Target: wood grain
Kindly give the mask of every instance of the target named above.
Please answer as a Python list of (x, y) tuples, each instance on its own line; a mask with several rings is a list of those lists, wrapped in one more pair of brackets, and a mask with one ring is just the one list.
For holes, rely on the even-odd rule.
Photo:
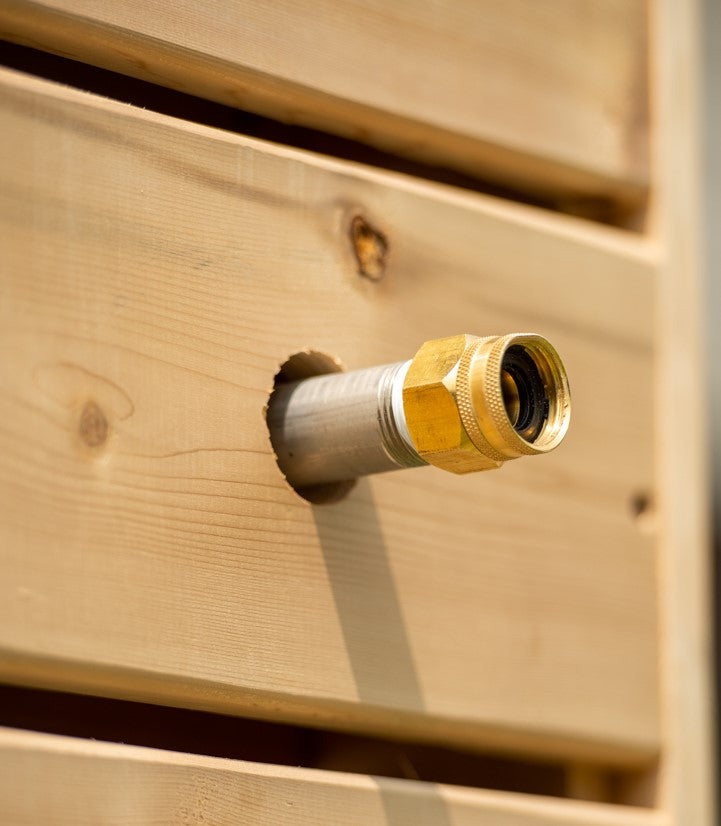
[[(656, 389), (656, 405), (659, 412), (657, 450), (660, 536), (659, 551), (661, 683), (665, 746), (660, 777), (660, 802), (677, 826), (692, 823), (707, 826), (718, 823), (718, 757), (714, 731), (719, 700), (714, 691), (714, 671), (718, 656), (712, 604), (714, 579), (709, 527), (709, 439), (706, 361), (719, 356), (708, 352), (708, 341), (704, 335), (705, 295), (702, 249), (704, 222), (702, 191), (705, 173), (702, 167), (700, 92), (702, 82), (703, 29), (704, 15), (702, 3), (658, 0), (654, 10), (652, 32), (656, 57), (653, 69), (657, 121), (653, 232), (663, 250), (659, 274), (657, 329), (660, 371)], [(714, 231), (712, 220), (706, 221), (706, 232)]]
[[(635, 523), (631, 501), (652, 486), (652, 315), (655, 251), (631, 235), (170, 119), (4, 70), (0, 74), (3, 163), (0, 173), (1, 265), (0, 362), (0, 678), (13, 681), (452, 743), (628, 762), (645, 761), (658, 748), (654, 541)], [(485, 334), (526, 329), (547, 335), (566, 361), (574, 395), (574, 419), (565, 445), (547, 457), (520, 460), (499, 471), (460, 478), (428, 467), (363, 481), (342, 504), (313, 508), (287, 488), (274, 462), (262, 414), (277, 366), (290, 354), (311, 346), (339, 357), (351, 368), (405, 359), (424, 339), (462, 331)], [(377, 281), (359, 276), (349, 228), (358, 213), (385, 235), (389, 247), (384, 273)]]
[(0, 728), (0, 814), (4, 823), (22, 826), (73, 824), (80, 826), (102, 824), (202, 824), (260, 826), (305, 824), (363, 826), (510, 826), (664, 826), (667, 821), (657, 813), (646, 810), (400, 780), (236, 761)]
[(570, 198), (589, 196), (639, 201), (648, 182), (646, 4), (641, 0), (556, 0), (552, 4), (525, 0), (457, 0), (451, 3), (369, 0), (321, 0), (229, 3), (223, 0), (146, 3), (137, 0), (5, 0), (0, 6), (0, 36), (268, 116), (342, 135), (404, 155), (517, 187)]

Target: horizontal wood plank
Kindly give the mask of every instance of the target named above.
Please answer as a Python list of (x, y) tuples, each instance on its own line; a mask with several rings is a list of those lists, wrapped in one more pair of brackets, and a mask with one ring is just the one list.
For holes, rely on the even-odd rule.
[(203, 823), (266, 826), (303, 824), (363, 826), (506, 826), (661, 826), (667, 821), (654, 811), (437, 785), (427, 783), (244, 762), (0, 728), (0, 818), (12, 826), (108, 824), (199, 824)]
[(641, 0), (556, 0), (553, 4), (524, 0), (456, 0), (452, 3), (370, 0), (329, 0), (229, 3), (225, 1), (145, 3), (135, 0), (5, 0), (0, 6), (0, 36), (285, 121), (332, 132), (421, 160), (520, 188), (574, 198), (588, 196), (638, 201), (647, 185), (646, 3)]
[[(653, 252), (623, 233), (189, 124), (3, 70), (0, 75), (3, 158), (0, 173), (0, 347), (0, 679), (431, 740), (634, 762), (648, 758), (658, 748), (654, 539), (633, 520), (632, 500), (651, 489)], [(494, 472), (462, 478), (428, 467), (364, 480), (341, 504), (314, 508), (289, 490), (274, 463), (262, 412), (279, 363), (307, 346), (338, 356), (351, 368), (405, 359), (427, 338), (463, 331), (486, 334), (529, 329), (548, 335), (567, 363), (574, 396), (573, 426), (564, 445), (548, 457), (522, 459)], [(389, 251), (381, 279), (360, 276), (348, 228), (358, 213), (385, 235)]]

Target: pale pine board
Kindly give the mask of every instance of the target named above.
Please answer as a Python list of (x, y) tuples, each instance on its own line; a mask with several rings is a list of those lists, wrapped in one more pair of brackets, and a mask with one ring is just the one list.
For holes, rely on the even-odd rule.
[(708, 168), (704, 167), (702, 88), (705, 83), (703, 60), (706, 35), (702, 28), (711, 20), (710, 6), (694, 0), (681, 4), (668, 0), (656, 0), (652, 34), (656, 55), (653, 81), (658, 151), (655, 158), (654, 231), (665, 253), (658, 274), (658, 331), (660, 371), (655, 400), (658, 411), (657, 474), (660, 503), (659, 557), (661, 684), (665, 755), (658, 792), (674, 826), (713, 826), (719, 822), (719, 758), (717, 738), (718, 693), (715, 688), (718, 651), (714, 586), (714, 563), (710, 531), (710, 440), (718, 422), (708, 422), (708, 379), (713, 374), (718, 381), (718, 353), (714, 352), (704, 329), (708, 296), (706, 279), (719, 277), (703, 262), (704, 234), (717, 232), (717, 217), (703, 207)]
[[(0, 198), (2, 266), (0, 410), (0, 678), (416, 738), (629, 761), (646, 759), (658, 746), (654, 542), (635, 526), (628, 501), (651, 486), (653, 257), (636, 239), (608, 230), (211, 130), (2, 71)], [(528, 329), (548, 335), (566, 360), (574, 395), (573, 423), (565, 445), (548, 457), (517, 461), (497, 472), (459, 478), (428, 467), (364, 481), (342, 504), (314, 509), (286, 488), (272, 456), (261, 412), (275, 371), (286, 356), (309, 345), (337, 355), (353, 368), (406, 358), (423, 339), (467, 330), (481, 334)], [(386, 233), (390, 246), (388, 272), (376, 284), (358, 276), (346, 231), (358, 208)], [(103, 435), (82, 412), (100, 409), (110, 428), (102, 445), (88, 446)]]
[(71, 823), (77, 826), (152, 824), (198, 824), (264, 826), (316, 824), (322, 826), (506, 826), (664, 826), (666, 820), (657, 813), (628, 807), (578, 802), (409, 781), (255, 763), (161, 751), (148, 748), (99, 742), (0, 728), (0, 818), (13, 826), (57, 825)]
[(275, 118), (358, 139), (401, 154), (529, 190), (571, 197), (591, 195), (632, 200), (641, 198), (648, 182), (646, 3), (640, 0), (556, 0), (550, 4), (531, 0), (456, 0), (442, 3), (411, 0), (282, 0), (273, 3), (218, 0), (148, 3), (143, 0), (5, 0), (0, 6), (0, 36)]

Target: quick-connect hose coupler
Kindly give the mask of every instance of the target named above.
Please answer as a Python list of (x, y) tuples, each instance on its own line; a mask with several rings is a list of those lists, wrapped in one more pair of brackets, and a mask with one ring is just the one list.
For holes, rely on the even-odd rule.
[(548, 453), (562, 441), (569, 425), (571, 404), (567, 374), (554, 347), (541, 335), (520, 333), (482, 338), (468, 334), (426, 341), (409, 361), (343, 373), (332, 373), (277, 385), (270, 399), (266, 418), (281, 471), (296, 489), (349, 480), (374, 473), (429, 464), (458, 474), (493, 469), (516, 457)]

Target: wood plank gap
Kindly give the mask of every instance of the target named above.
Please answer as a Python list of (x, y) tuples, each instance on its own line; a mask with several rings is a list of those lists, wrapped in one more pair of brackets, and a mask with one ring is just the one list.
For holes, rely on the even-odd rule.
[(559, 198), (548, 192), (539, 192), (500, 183), (445, 166), (442, 161), (427, 163), (377, 148), (362, 142), (297, 124), (287, 123), (253, 112), (72, 59), (8, 41), (0, 42), (0, 65), (151, 111), (322, 155), (449, 186), (584, 219), (604, 225), (635, 229), (639, 224), (637, 206), (602, 196)]

